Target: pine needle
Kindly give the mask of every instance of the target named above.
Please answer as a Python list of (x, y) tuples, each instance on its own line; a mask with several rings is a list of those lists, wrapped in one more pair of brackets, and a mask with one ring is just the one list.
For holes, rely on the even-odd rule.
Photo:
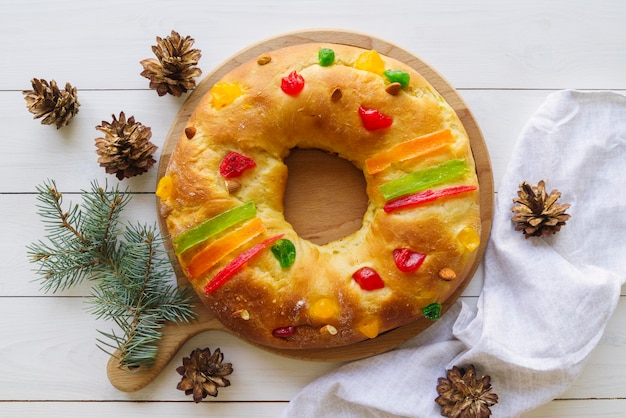
[(108, 354), (117, 358), (124, 367), (153, 366), (157, 354), (162, 328), (167, 321), (186, 322), (196, 317), (193, 308), (194, 297), (188, 289), (181, 289), (171, 283), (174, 272), (156, 225), (121, 225), (120, 216), (124, 208), (131, 200), (130, 194), (117, 188), (100, 187), (97, 182), (92, 182), (90, 191), (82, 191), (82, 204), (70, 204), (67, 210), (63, 210), (63, 196), (58, 190), (54, 181), (50, 180), (37, 188), (38, 210), (47, 234), (46, 238), (27, 246), (28, 255), (33, 263), (39, 264), (37, 270), (43, 291), (48, 292), (62, 291), (77, 285), (85, 280), (93, 280), (92, 295), (89, 299), (89, 311), (98, 318), (113, 321), (121, 333), (98, 331), (102, 337), (97, 340), (97, 346)]

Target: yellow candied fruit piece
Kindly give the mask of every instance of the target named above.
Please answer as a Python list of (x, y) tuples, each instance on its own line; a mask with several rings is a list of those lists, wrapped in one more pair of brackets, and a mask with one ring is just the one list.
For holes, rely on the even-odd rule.
[(364, 335), (369, 338), (374, 338), (378, 336), (380, 327), (379, 322), (377, 318), (373, 316), (369, 316), (360, 322), (358, 326), (357, 325), (357, 330)]
[(171, 176), (167, 175), (161, 178), (158, 183), (156, 191), (156, 196), (162, 200), (166, 200), (170, 198), (173, 188), (173, 180)]
[(210, 93), (212, 98), (211, 103), (215, 109), (220, 109), (232, 103), (233, 101), (244, 93), (243, 89), (237, 84), (228, 82), (221, 81), (218, 82), (211, 88)]
[(479, 246), (480, 242), (480, 237), (477, 231), (473, 228), (468, 226), (462, 229), (458, 235), (458, 239), (465, 248), (469, 251), (473, 251)]
[(337, 303), (331, 299), (326, 297), (322, 297), (314, 302), (311, 306), (309, 310), (310, 315), (314, 318), (319, 319), (329, 319), (337, 317), (339, 313), (339, 307)]
[(369, 71), (378, 74), (382, 74), (385, 70), (385, 65), (379, 53), (375, 50), (371, 50), (362, 53), (358, 56), (354, 66), (358, 69)]

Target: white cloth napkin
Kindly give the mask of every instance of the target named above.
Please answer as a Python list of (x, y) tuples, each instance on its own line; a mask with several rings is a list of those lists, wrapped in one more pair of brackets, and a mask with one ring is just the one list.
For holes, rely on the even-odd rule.
[[(512, 417), (533, 409), (563, 393), (577, 377), (590, 353), (598, 342), (617, 304), (626, 271), (626, 97), (612, 92), (561, 91), (549, 95), (521, 133), (497, 195), (491, 236), (484, 259), (485, 280), (475, 313), (466, 303), (458, 302), (435, 324), (400, 348), (381, 355), (347, 364), (309, 384), (288, 405), (283, 417), (440, 417), (440, 407), (435, 403), (437, 379), (453, 366), (475, 365), (478, 375), (488, 374), (500, 401), (490, 409), (495, 417)], [(520, 183), (526, 181), (534, 184), (545, 178), (548, 192), (555, 188), (562, 192), (559, 202), (572, 204), (568, 212), (573, 216), (556, 236), (526, 239), (513, 227), (510, 209)]]

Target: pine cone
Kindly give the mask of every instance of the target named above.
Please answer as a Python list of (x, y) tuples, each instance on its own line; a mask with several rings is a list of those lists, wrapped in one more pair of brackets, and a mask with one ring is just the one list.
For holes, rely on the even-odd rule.
[(96, 129), (104, 133), (104, 137), (95, 139), (96, 151), (99, 156), (98, 161), (100, 166), (105, 168), (107, 173), (114, 174), (120, 180), (145, 173), (157, 162), (153, 157), (153, 153), (157, 150), (157, 146), (150, 142), (151, 134), (151, 129), (134, 120), (134, 115), (127, 120), (125, 114), (121, 112), (118, 121), (114, 114), (112, 123), (102, 121), (102, 125), (97, 125)]
[(516, 204), (510, 209), (516, 214), (512, 217), (512, 221), (516, 223), (515, 230), (522, 231), (526, 238), (554, 234), (570, 219), (570, 215), (564, 212), (570, 207), (570, 204), (563, 204), (555, 203), (562, 194), (557, 190), (552, 190), (548, 196), (545, 190), (545, 183), (542, 179), (537, 186), (532, 186), (528, 183), (524, 182), (519, 186), (518, 197), (512, 200)]
[(178, 97), (195, 87), (195, 82), (194, 77), (201, 76), (201, 70), (196, 66), (201, 56), (200, 50), (191, 48), (195, 40), (188, 36), (183, 38), (175, 31), (172, 30), (171, 35), (164, 38), (157, 37), (157, 46), (152, 46), (152, 50), (158, 59), (151, 58), (145, 59), (140, 62), (144, 69), (141, 73), (142, 76), (150, 80), (150, 88), (155, 89), (160, 97), (168, 93)]
[(491, 412), (490, 407), (498, 403), (498, 397), (495, 393), (491, 393), (490, 376), (484, 376), (480, 379), (477, 379), (474, 366), (470, 365), (466, 369), (455, 366), (451, 369), (447, 371), (447, 378), (440, 377), (438, 380), (437, 391), (439, 395), (434, 401), (442, 407), (441, 415), (446, 417), (463, 418), (485, 418), (491, 416)]
[(71, 120), (78, 112), (80, 104), (77, 99), (77, 89), (66, 82), (65, 90), (60, 90), (54, 80), (50, 80), (49, 84), (46, 80), (33, 78), (31, 82), (33, 90), (25, 90), (22, 92), (27, 103), (28, 110), (34, 114), (34, 119), (43, 118), (41, 123), (47, 125), (55, 124), (58, 129), (68, 124)]
[(211, 355), (210, 348), (193, 350), (189, 357), (183, 357), (183, 365), (178, 367), (176, 370), (182, 377), (181, 381), (177, 384), (177, 389), (185, 391), (186, 396), (192, 394), (194, 402), (198, 403), (208, 395), (215, 397), (218, 395), (218, 388), (230, 386), (230, 381), (224, 377), (233, 373), (232, 363), (222, 363), (223, 359), (223, 355), (218, 347)]

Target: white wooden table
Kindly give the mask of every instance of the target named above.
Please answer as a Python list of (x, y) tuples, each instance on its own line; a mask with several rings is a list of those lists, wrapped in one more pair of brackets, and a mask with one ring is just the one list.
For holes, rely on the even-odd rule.
[[(110, 330), (109, 323), (97, 321), (85, 310), (89, 284), (56, 295), (42, 293), (26, 254), (25, 245), (44, 237), (36, 209), (35, 186), (53, 178), (70, 201), (93, 180), (114, 184), (118, 181), (98, 166), (93, 139), (100, 135), (94, 127), (122, 110), (153, 129), (153, 142), (160, 146), (184, 98), (158, 97), (140, 75), (140, 59), (151, 57), (156, 36), (167, 36), (172, 29), (194, 38), (203, 55), (199, 67), (206, 73), (244, 47), (271, 36), (302, 29), (337, 28), (368, 33), (407, 49), (437, 69), (461, 93), (476, 117), (489, 147), (497, 190), (515, 141), (525, 122), (551, 91), (567, 88), (622, 91), (626, 89), (626, 4), (620, 0), (558, 1), (528, 0), (509, 3), (498, 0), (442, 1), (319, 0), (304, 2), (275, 0), (171, 1), (4, 0), (0, 9), (0, 128), (3, 151), (0, 155), (0, 411), (0, 417), (103, 416), (275, 417), (304, 385), (336, 367), (338, 363), (317, 363), (288, 359), (264, 352), (219, 331), (198, 335), (184, 345), (174, 362), (148, 387), (135, 393), (121, 393), (111, 386), (104, 371), (109, 357), (95, 347), (96, 329)], [(534, 417), (623, 416), (626, 405), (626, 300), (622, 300), (603, 337), (577, 382), (558, 399), (526, 415)], [(231, 387), (220, 390), (219, 397), (197, 405), (175, 388), (179, 378), (174, 368), (196, 347), (220, 347), (234, 367)], [(34, 77), (71, 83), (79, 89), (80, 113), (69, 126), (60, 130), (39, 124), (28, 112), (21, 93)], [(132, 221), (155, 223), (154, 194), (156, 171), (121, 182), (136, 194), (125, 216)], [(474, 303), (481, 289), (481, 270), (462, 296), (469, 303)]]

